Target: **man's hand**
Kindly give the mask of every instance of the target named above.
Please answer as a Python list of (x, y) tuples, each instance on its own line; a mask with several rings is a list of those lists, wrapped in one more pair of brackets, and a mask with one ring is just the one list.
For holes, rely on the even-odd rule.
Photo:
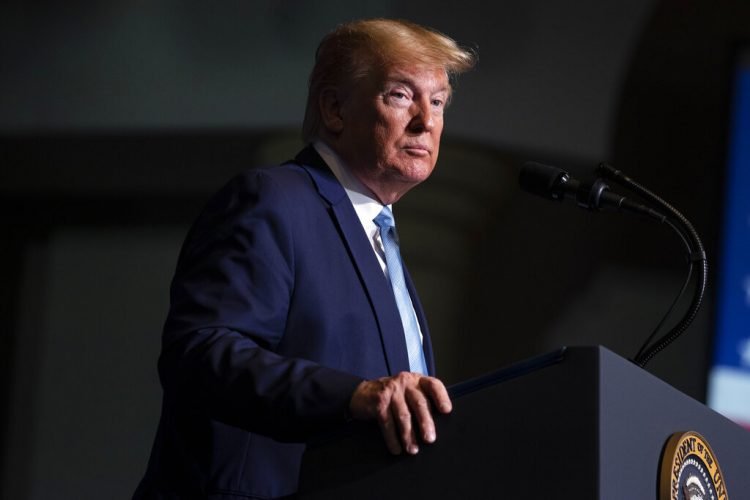
[(396, 376), (364, 381), (357, 387), (350, 402), (350, 412), (352, 417), (359, 420), (376, 420), (381, 430), (387, 447), (392, 454), (400, 454), (404, 449), (411, 455), (419, 452), (417, 434), (423, 442), (432, 443), (436, 438), (435, 424), (432, 417), (431, 405), (441, 413), (448, 414), (452, 409), (452, 404), (444, 384), (438, 379), (414, 373), (402, 372)]

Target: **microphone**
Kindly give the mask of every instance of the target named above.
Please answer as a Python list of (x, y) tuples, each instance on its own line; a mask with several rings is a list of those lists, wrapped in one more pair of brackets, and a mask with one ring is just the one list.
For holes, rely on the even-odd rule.
[(633, 201), (624, 196), (611, 191), (607, 183), (599, 177), (592, 182), (581, 182), (571, 177), (569, 173), (559, 168), (535, 162), (526, 162), (521, 170), (519, 178), (520, 187), (528, 192), (545, 198), (562, 201), (567, 198), (573, 199), (580, 207), (594, 211), (607, 208), (648, 216), (663, 222), (666, 218), (663, 214), (645, 205)]
[[(574, 199), (579, 206), (592, 210), (598, 210), (602, 208), (613, 208), (654, 218), (667, 225), (679, 236), (687, 252), (688, 272), (684, 283), (672, 305), (633, 358), (633, 362), (642, 368), (657, 354), (663, 350), (685, 331), (692, 322), (701, 306), (707, 282), (708, 268), (705, 250), (699, 236), (690, 222), (675, 208), (660, 197), (610, 165), (600, 164), (597, 170), (599, 174), (624, 187), (667, 213), (666, 216), (655, 210), (611, 191), (601, 177), (589, 183), (579, 182), (571, 177), (569, 173), (559, 168), (534, 162), (526, 162), (521, 170), (519, 180), (520, 186), (523, 190), (542, 197), (561, 201), (568, 197)], [(679, 321), (665, 334), (655, 340), (656, 334), (660, 331), (689, 285), (696, 263), (699, 269), (691, 303)]]

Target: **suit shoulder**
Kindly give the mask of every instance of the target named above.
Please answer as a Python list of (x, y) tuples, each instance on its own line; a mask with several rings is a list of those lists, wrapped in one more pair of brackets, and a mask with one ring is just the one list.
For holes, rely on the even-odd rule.
[(283, 165), (261, 166), (250, 168), (242, 172), (231, 178), (220, 192), (227, 189), (242, 190), (255, 190), (264, 188), (269, 189), (277, 188), (292, 189), (303, 189), (312, 187), (311, 179), (305, 170), (301, 166), (294, 164), (281, 164)]
[(204, 211), (212, 212), (255, 207), (260, 204), (272, 206), (281, 202), (282, 207), (288, 205), (283, 200), (298, 199), (314, 196), (316, 192), (314, 184), (303, 168), (295, 165), (282, 165), (267, 167), (256, 167), (248, 169), (234, 176), (212, 195), (205, 207)]

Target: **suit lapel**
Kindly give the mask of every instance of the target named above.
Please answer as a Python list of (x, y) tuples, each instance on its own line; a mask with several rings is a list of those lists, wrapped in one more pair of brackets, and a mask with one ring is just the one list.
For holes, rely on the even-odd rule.
[(357, 215), (343, 188), (317, 152), (310, 146), (303, 150), (295, 159), (309, 174), (316, 185), (321, 196), (330, 204), (332, 216), (340, 232), (365, 289), (378, 324), (382, 344), (389, 372), (392, 376), (401, 371), (409, 371), (409, 365), (403, 329), (393, 293), (375, 256)]

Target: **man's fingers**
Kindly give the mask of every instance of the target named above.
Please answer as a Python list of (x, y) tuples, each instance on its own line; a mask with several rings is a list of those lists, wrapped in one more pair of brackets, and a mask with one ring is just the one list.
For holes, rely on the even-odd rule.
[(422, 392), (418, 390), (409, 390), (406, 394), (406, 398), (410, 409), (419, 430), (422, 440), (428, 443), (433, 443), (436, 438), (435, 426), (432, 417), (428, 400)]
[(391, 409), (398, 428), (398, 433), (405, 450), (412, 455), (418, 453), (419, 449), (413, 427), (412, 416), (412, 412), (405, 398), (405, 391), (401, 390), (394, 393), (391, 399)]
[(419, 382), (421, 390), (429, 397), (438, 411), (445, 414), (452, 412), (452, 403), (445, 385), (438, 379), (431, 377), (422, 377)]
[(397, 455), (401, 454), (402, 450), (401, 444), (397, 432), (397, 426), (389, 409), (386, 409), (385, 415), (379, 416), (378, 421), (386, 446), (391, 454)]

